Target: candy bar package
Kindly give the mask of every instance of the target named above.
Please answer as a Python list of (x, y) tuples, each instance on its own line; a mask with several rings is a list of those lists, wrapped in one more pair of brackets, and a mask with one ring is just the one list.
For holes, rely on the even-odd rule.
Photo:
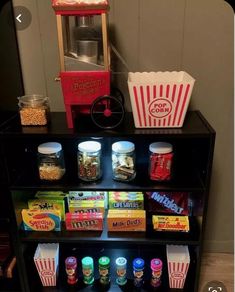
[(190, 210), (189, 206), (191, 201), (189, 198), (189, 193), (187, 192), (147, 192), (146, 195), (147, 210), (152, 213), (162, 214), (160, 213), (167, 214), (186, 215), (186, 216), (190, 215)]

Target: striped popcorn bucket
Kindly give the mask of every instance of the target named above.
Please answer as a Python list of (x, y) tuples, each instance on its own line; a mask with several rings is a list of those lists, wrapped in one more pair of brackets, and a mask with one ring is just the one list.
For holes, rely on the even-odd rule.
[(51, 243), (53, 244), (38, 244), (34, 257), (34, 261), (39, 275), (43, 286), (56, 286), (56, 281), (58, 272), (59, 254), (59, 244)]
[(190, 75), (183, 71), (177, 72), (144, 72), (143, 73), (137, 72), (128, 74), (128, 84), (131, 102), (135, 125), (136, 128), (171, 128), (182, 127), (189, 103), (195, 80)]
[(190, 258), (188, 248), (187, 246), (167, 245), (167, 255), (168, 269), (169, 283), (169, 287), (172, 288), (182, 289), (184, 286), (190, 262)]

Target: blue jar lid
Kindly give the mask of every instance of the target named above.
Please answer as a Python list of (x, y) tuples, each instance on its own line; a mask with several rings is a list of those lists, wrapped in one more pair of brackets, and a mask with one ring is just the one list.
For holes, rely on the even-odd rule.
[(133, 268), (137, 270), (141, 270), (145, 268), (144, 267), (145, 263), (143, 259), (139, 258), (137, 258), (133, 260)]

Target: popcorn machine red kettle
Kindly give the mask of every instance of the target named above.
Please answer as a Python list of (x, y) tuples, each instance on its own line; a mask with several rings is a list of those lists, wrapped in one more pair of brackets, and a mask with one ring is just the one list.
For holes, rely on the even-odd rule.
[(109, 8), (109, 4), (107, 0), (52, 0), (52, 5), (55, 10), (57, 25), (60, 65), (61, 72), (57, 80), (60, 80), (63, 93), (68, 127), (73, 129), (75, 116), (79, 120), (79, 116), (84, 115), (90, 115), (94, 124), (101, 128), (114, 128), (121, 124), (124, 117), (123, 95), (118, 91), (116, 96), (110, 94), (110, 80), (111, 76), (110, 65), (110, 54), (108, 42), (107, 25), (107, 16)]

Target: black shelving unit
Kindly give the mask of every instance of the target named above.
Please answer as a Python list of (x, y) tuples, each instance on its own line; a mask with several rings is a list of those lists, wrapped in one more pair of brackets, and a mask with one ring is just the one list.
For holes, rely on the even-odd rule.
[[(77, 129), (67, 129), (65, 113), (51, 113), (51, 124), (47, 127), (21, 127), (19, 120), (15, 119), (9, 122), (1, 132), (1, 139), (8, 172), (9, 182), (8, 189), (14, 209), (16, 252), (20, 267), (20, 277), (23, 291), (68, 291), (64, 266), (64, 261), (67, 255), (75, 255), (79, 260), (84, 256), (89, 255), (95, 258), (95, 264), (100, 255), (110, 256), (112, 262), (118, 256), (125, 256), (128, 260), (128, 285), (121, 289), (115, 283), (114, 277), (109, 291), (133, 291), (131, 263), (134, 257), (141, 256), (146, 259), (146, 283), (142, 291), (152, 291), (149, 285), (150, 271), (149, 264), (152, 257), (160, 257), (163, 261), (164, 266), (163, 270), (162, 291), (174, 291), (169, 289), (168, 282), (166, 251), (166, 244), (188, 245), (191, 259), (190, 267), (183, 291), (198, 292), (198, 285), (203, 239), (203, 235), (206, 218), (212, 163), (215, 139), (215, 132), (199, 111), (187, 112), (184, 127), (177, 129), (135, 129), (132, 114), (127, 113), (122, 127), (116, 130), (101, 130), (94, 127), (89, 120), (82, 118), (77, 121)], [(148, 191), (189, 192), (193, 205), (190, 220), (190, 232), (185, 234), (173, 232), (154, 232), (151, 225), (151, 216), (147, 218), (147, 232), (133, 233), (111, 233), (107, 231), (106, 220), (102, 232), (70, 232), (66, 230), (63, 223), (61, 232), (25, 232), (22, 228), (21, 210), (27, 207), (27, 201), (32, 198), (37, 190), (60, 190), (64, 191), (75, 190), (129, 191)], [(59, 183), (46, 183), (39, 180), (37, 170), (37, 146), (42, 142), (56, 141), (62, 143), (64, 152), (66, 168), (66, 175)], [(103, 178), (97, 182), (89, 184), (80, 181), (77, 177), (77, 143), (88, 139), (98, 140), (102, 145)], [(51, 242), (60, 243), (60, 272), (57, 287), (43, 289), (33, 261), (33, 257), (37, 243)], [(174, 161), (173, 178), (171, 182), (163, 183), (155, 183), (150, 181), (147, 175), (148, 163), (148, 147), (150, 142), (165, 141), (173, 144), (175, 156)], [(137, 167), (137, 175), (135, 180), (129, 183), (122, 183), (113, 181), (111, 175), (111, 144), (122, 139), (133, 141), (136, 147)], [(91, 287), (85, 287), (80, 280), (73, 291), (101, 291), (97, 283)], [(113, 265), (111, 275), (115, 274)]]

